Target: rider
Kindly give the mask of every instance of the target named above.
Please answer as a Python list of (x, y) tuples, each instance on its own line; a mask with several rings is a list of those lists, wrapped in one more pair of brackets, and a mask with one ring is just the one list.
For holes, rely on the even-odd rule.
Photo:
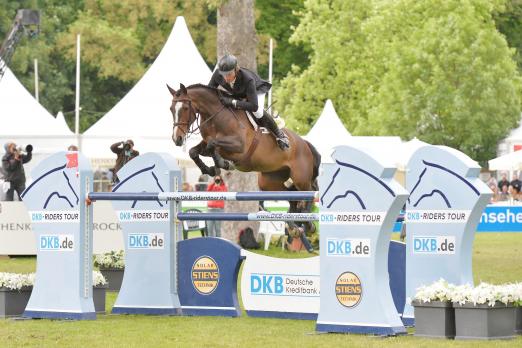
[(271, 131), (276, 137), (277, 142), (280, 148), (284, 150), (289, 148), (289, 141), (286, 135), (277, 125), (275, 121), (269, 113), (264, 110), (264, 100), (265, 94), (269, 91), (272, 86), (269, 82), (263, 80), (255, 73), (245, 68), (239, 67), (235, 56), (227, 54), (218, 61), (218, 68), (214, 73), (208, 85), (215, 88), (221, 86), (231, 94), (233, 98), (226, 97), (222, 97), (222, 101), (225, 106), (232, 107), (249, 111), (255, 116), (259, 125), (264, 127)]

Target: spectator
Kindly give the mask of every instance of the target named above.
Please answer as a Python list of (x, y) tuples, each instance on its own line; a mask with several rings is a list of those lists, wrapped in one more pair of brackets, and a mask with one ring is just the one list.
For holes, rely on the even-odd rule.
[(110, 148), (113, 153), (117, 154), (116, 164), (112, 171), (113, 173), (113, 182), (118, 184), (119, 180), (117, 176), (117, 172), (128, 162), (139, 155), (139, 152), (136, 150), (134, 150), (134, 141), (130, 140), (118, 142), (113, 144)]
[(68, 149), (66, 150), (71, 151), (78, 151), (78, 147), (75, 145), (69, 145)]
[(503, 185), (500, 192), (498, 197), (498, 201), (508, 201), (510, 197), (509, 193), (509, 189), (508, 185)]
[[(492, 184), (493, 185), (496, 187), (498, 187), (498, 183), (497, 179), (493, 176), (490, 176), (487, 182), (487, 184), (490, 188)], [(498, 193), (498, 190), (497, 191)]]
[(194, 190), (190, 184), (191, 183), (185, 182), (182, 185), (182, 191), (187, 192), (194, 191)]
[(513, 179), (510, 184), (513, 188), (516, 193), (520, 192), (522, 185), (522, 181), (519, 180), (518, 175), (516, 172), (514, 173), (513, 174)]
[[(313, 224), (310, 222), (301, 222), (297, 221), (295, 222), (291, 222), (287, 223), (287, 229), (285, 229), (285, 234), (287, 234), (287, 247), (292, 244), (292, 238), (299, 237), (303, 245), (309, 253), (314, 253), (314, 249), (311, 242), (309, 240), (306, 235), (305, 228), (305, 224)], [(306, 213), (306, 205), (302, 204), (297, 206), (296, 213)]]
[(4, 184), (7, 186), (5, 201), (14, 201), (14, 192), (16, 191), (19, 197), (25, 189), (26, 178), (23, 165), (31, 160), (33, 147), (31, 145), (27, 145), (25, 149), (26, 153), (24, 153), (19, 147), (17, 150), (16, 144), (12, 142), (9, 142), (4, 145), (6, 152), (2, 159), (2, 168), (4, 175), (4, 181), (8, 184)]
[(507, 175), (506, 173), (502, 173), (502, 177), (500, 181), (498, 183), (498, 188), (501, 192), (502, 190), (502, 188), (505, 184), (508, 188), (509, 186), (509, 181), (507, 179)]
[[(208, 187), (207, 192), (227, 192), (228, 190), (226, 185), (220, 176), (218, 175), (214, 177), (214, 181)], [(221, 221), (207, 221), (207, 230), (208, 236), (215, 237), (221, 237)], [(208, 211), (209, 213), (224, 212), (224, 201), (220, 200), (211, 200), (207, 202)]]
[(195, 190), (198, 191), (207, 191), (208, 185), (208, 175), (204, 174), (203, 174), (199, 176), (198, 182), (195, 186)]
[(499, 197), (498, 198), (498, 193), (499, 195), (497, 185), (495, 183), (491, 182), (489, 185), (489, 188), (492, 190), (493, 194), (491, 198), (490, 203), (494, 203), (498, 201)]

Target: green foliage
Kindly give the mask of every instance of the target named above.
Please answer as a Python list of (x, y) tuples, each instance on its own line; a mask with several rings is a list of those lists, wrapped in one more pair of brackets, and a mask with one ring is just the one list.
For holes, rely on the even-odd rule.
[(499, 31), (505, 36), (509, 46), (516, 49), (515, 58), (519, 70), (522, 70), (522, 0), (506, 0), (505, 6), (499, 7), (497, 11), (494, 12), (494, 17), (496, 25)]
[(447, 145), (462, 150), (476, 160), (483, 161), (494, 157), (496, 145), (518, 122), (520, 115), (520, 94), (521, 80), (513, 60), (513, 54), (502, 35), (497, 31), (491, 14), (501, 9), (502, 2), (461, 0), (343, 1), (308, 0), (305, 4), (306, 11), (302, 14), (300, 23), (292, 39), (309, 43), (313, 50), (310, 66), (305, 71), (294, 70), (283, 82), (283, 86), (277, 93), (278, 101), (284, 105), (283, 114), (291, 117), (287, 123), (301, 132), (306, 132), (319, 113), (326, 98), (332, 99), (339, 115), (353, 135), (399, 135), (405, 140), (415, 136), (430, 143)]
[(257, 15), (256, 20), (256, 27), (259, 39), (258, 50), (258, 71), (261, 77), (268, 77), (268, 57), (269, 51), (268, 47), (270, 38), (274, 39), (273, 58), (273, 80), (278, 81), (287, 75), (293, 64), (303, 69), (309, 64), (308, 57), (308, 52), (304, 44), (293, 44), (289, 43), (289, 39), (293, 31), (293, 27), (297, 26), (299, 22), (299, 18), (294, 14), (304, 8), (304, 0), (289, 0), (285, 1), (273, 0), (256, 0)]

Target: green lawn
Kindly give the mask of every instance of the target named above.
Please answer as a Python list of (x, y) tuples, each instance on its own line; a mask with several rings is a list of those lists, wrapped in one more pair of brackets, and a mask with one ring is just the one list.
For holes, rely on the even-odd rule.
[[(244, 315), (239, 318), (197, 317), (163, 317), (102, 315), (95, 321), (7, 320), (0, 320), (0, 347), (39, 346), (87, 346), (91, 347), (106, 346), (132, 346), (245, 347), (334, 347), (339, 346), (354, 347), (469, 347), (490, 346), (507, 347), (522, 346), (522, 337), (512, 341), (471, 342), (422, 339), (410, 335), (396, 338), (384, 338), (355, 335), (333, 334), (316, 334), (314, 330), (315, 325), (313, 321), (251, 318)], [(480, 233), (476, 235), (473, 257), (474, 277), (476, 282), (481, 280), (496, 283), (515, 281), (522, 281), (522, 233)], [(0, 272), (32, 272), (35, 268), (35, 258), (0, 258)], [(306, 252), (296, 253), (282, 252), (280, 247), (272, 246), (270, 250), (260, 252), (266, 255), (278, 257), (308, 257)], [(116, 298), (116, 293), (107, 293), (107, 308), (108, 314)]]

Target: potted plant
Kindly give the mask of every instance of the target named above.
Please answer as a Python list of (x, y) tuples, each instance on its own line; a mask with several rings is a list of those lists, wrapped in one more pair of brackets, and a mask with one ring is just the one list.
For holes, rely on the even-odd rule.
[(94, 265), (98, 267), (100, 271), (108, 282), (108, 291), (119, 291), (122, 283), (124, 271), (124, 254), (123, 249), (119, 251), (112, 251), (107, 253), (95, 255)]
[(3, 318), (17, 316), (21, 316), (23, 313), (26, 307), (30, 297), (34, 280), (34, 274), (0, 273), (0, 317)]
[(516, 286), (512, 284), (504, 285), (493, 285), (485, 283), (480, 283), (477, 287), (473, 288), (466, 286), (457, 286), (454, 290), (452, 296), (453, 306), (455, 310), (455, 324), (456, 332), (455, 339), (507, 339), (514, 338), (515, 324), (515, 300)]
[(101, 272), (97, 271), (93, 271), (93, 298), (95, 310), (96, 313), (103, 314), (105, 313), (106, 291), (108, 287), (107, 282), (105, 278)]
[(455, 317), (451, 299), (451, 294), (455, 286), (447, 283), (444, 279), (441, 279), (428, 286), (422, 286), (418, 288), (412, 303), (414, 307), (415, 325), (415, 336), (445, 338), (455, 338)]

